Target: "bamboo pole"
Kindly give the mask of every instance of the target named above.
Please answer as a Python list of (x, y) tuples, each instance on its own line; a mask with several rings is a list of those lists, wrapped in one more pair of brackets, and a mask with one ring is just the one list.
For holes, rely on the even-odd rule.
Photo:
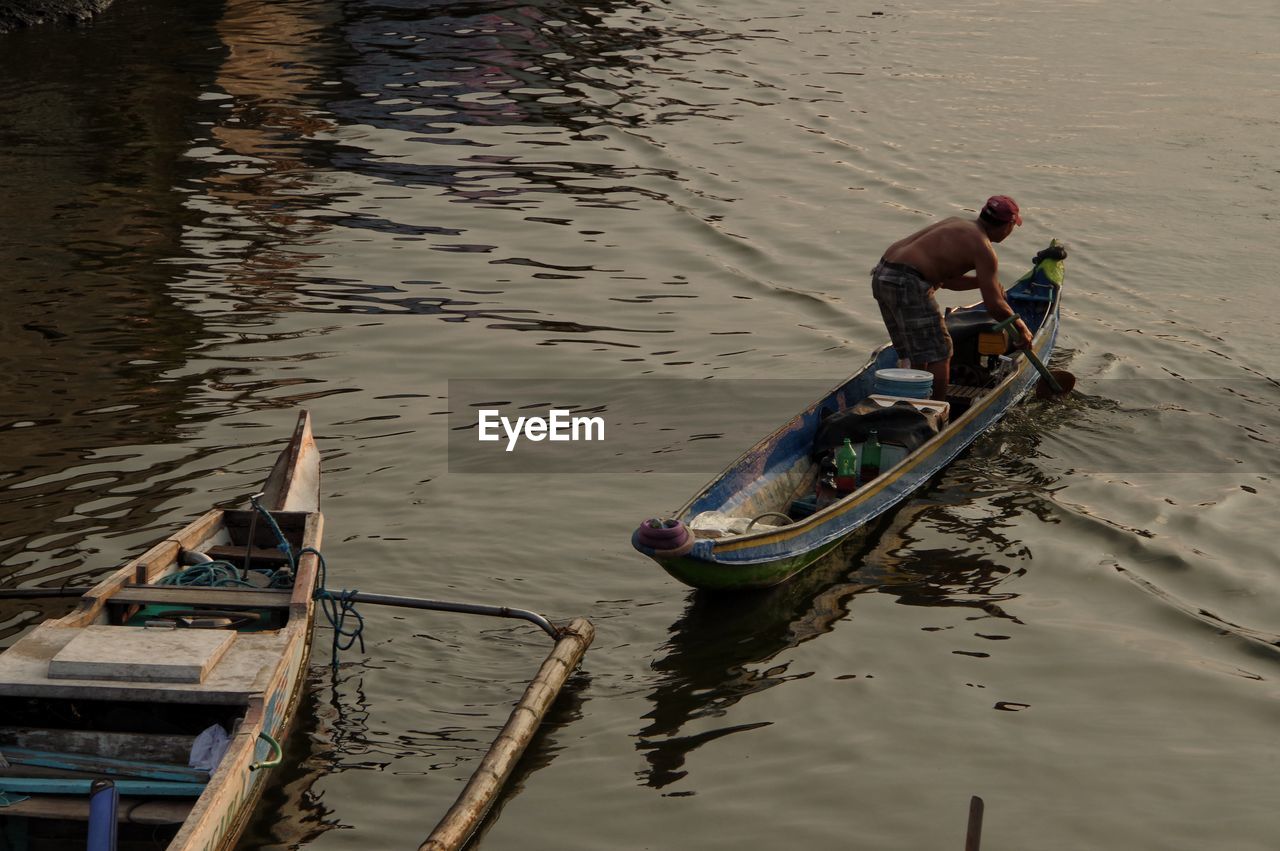
[(529, 685), (499, 734), (454, 804), (420, 847), (418, 851), (456, 851), (464, 846), (485, 817), (556, 697), (594, 638), (594, 626), (585, 618), (576, 618), (562, 629), (554, 647)]

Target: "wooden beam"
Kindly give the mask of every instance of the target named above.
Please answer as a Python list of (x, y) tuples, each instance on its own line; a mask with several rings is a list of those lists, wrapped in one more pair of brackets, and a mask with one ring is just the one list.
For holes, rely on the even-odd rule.
[(8, 745), (41, 750), (55, 750), (63, 752), (93, 753), (107, 758), (128, 758), (152, 761), (186, 763), (196, 737), (153, 733), (116, 733), (81, 730), (16, 727), (0, 727), (0, 752)]
[(969, 818), (966, 837), (965, 851), (980, 851), (981, 835), (984, 810), (984, 804), (983, 799), (977, 796), (971, 796)]
[(112, 604), (141, 604), (174, 605), (183, 607), (202, 606), (221, 609), (232, 608), (288, 608), (291, 589), (246, 589), (231, 587), (174, 586), (127, 584), (109, 599)]
[[(227, 561), (239, 567), (243, 564), (245, 553), (245, 547), (241, 545), (217, 545), (208, 547), (204, 552), (213, 559)], [(260, 561), (269, 562), (274, 565), (279, 564), (287, 564), (290, 559), (277, 547), (255, 547), (251, 548), (249, 555), (251, 562)]]
[(11, 747), (0, 747), (0, 757), (14, 765), (31, 766), (85, 773), (94, 776), (116, 776), (160, 780), (203, 783), (208, 780), (209, 772), (183, 765), (109, 757), (96, 755)]

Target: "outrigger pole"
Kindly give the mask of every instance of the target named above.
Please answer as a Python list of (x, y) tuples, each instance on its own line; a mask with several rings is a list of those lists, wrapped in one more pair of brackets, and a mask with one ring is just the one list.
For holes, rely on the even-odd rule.
[(456, 851), (466, 844), (483, 821), (560, 691), (592, 642), (595, 630), (586, 618), (576, 618), (563, 626), (555, 626), (542, 615), (522, 609), (346, 591), (343, 598), (352, 602), (527, 620), (538, 626), (555, 640), (555, 644), (454, 804), (419, 847), (419, 851)]
[(984, 807), (983, 799), (977, 796), (972, 796), (970, 801), (969, 818), (967, 828), (965, 851), (980, 851), (980, 847)]

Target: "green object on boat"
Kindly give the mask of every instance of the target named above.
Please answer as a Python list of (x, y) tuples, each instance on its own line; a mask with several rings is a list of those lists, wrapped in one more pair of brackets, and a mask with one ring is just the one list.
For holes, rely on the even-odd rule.
[(836, 476), (855, 476), (857, 456), (849, 437), (844, 438), (843, 445), (837, 450), (835, 458), (836, 462)]

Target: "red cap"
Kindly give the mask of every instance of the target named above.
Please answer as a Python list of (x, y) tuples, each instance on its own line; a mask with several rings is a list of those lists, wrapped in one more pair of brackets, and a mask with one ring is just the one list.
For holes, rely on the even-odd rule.
[(1018, 226), (1022, 225), (1022, 219), (1018, 205), (1011, 197), (1003, 195), (996, 195), (989, 198), (984, 205), (982, 213), (990, 219), (1002, 224), (1012, 221)]

